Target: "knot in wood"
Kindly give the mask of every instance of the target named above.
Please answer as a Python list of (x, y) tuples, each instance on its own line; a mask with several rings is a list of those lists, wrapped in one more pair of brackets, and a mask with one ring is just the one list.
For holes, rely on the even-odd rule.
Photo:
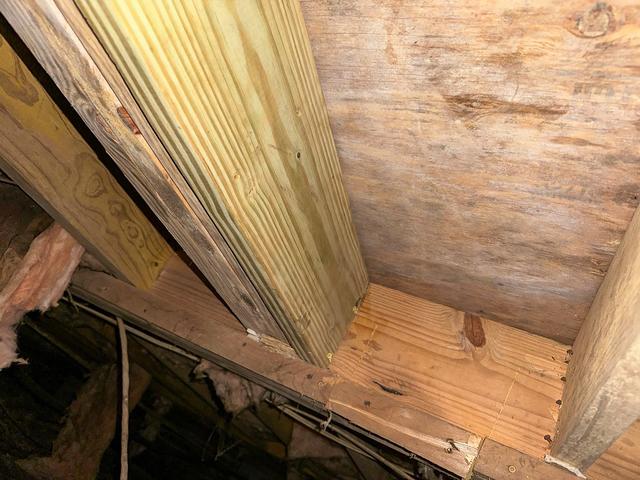
[(598, 2), (577, 19), (576, 27), (582, 36), (588, 38), (593, 38), (605, 35), (613, 24), (613, 15), (611, 6), (604, 2)]

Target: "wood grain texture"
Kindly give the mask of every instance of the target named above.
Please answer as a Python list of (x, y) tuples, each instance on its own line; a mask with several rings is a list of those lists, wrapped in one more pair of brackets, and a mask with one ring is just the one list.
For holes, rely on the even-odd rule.
[(549, 445), (544, 436), (553, 434), (559, 408), (555, 401), (561, 398), (567, 346), (489, 320), (481, 319), (486, 344), (476, 348), (464, 334), (464, 313), (372, 283), (354, 322), (333, 359), (331, 370), (363, 386), (376, 389), (397, 402), (428, 413), (480, 436), (489, 438), (537, 458), (542, 458)]
[(640, 68), (640, 6), (632, 0), (599, 3), (589, 0), (551, 1), (466, 1), (360, 0), (356, 1), (302, 0), (302, 8), (336, 140), (356, 226), (371, 281), (463, 310), (480, 314), (565, 343), (572, 343), (639, 200), (640, 180), (638, 72)]
[[(279, 339), (284, 339), (284, 335), (215, 226), (195, 197), (143, 115), (121, 77), (71, 0), (50, 1), (46, 0), (27, 0), (22, 2), (0, 2), (0, 10), (58, 87), (157, 216), (232, 310), (244, 326)], [(132, 130), (131, 121), (138, 127)]]
[(183, 2), (129, 1), (95, 2), (80, 0), (76, 2), (119, 69), (150, 122), (195, 193), (224, 236), (299, 355), (320, 365), (327, 364), (327, 354), (334, 351), (353, 316), (353, 309), (365, 291), (367, 278), (352, 222), (332, 136), (299, 5), (295, 1), (209, 2), (196, 0)]
[[(495, 478), (560, 480), (566, 478), (565, 471), (542, 463), (544, 432), (550, 433), (558, 410), (553, 399), (561, 393), (560, 377), (564, 371), (565, 346), (487, 320), (481, 319), (487, 350), (475, 349), (463, 338), (464, 317), (462, 313), (374, 285), (370, 294), (386, 307), (375, 307), (376, 333), (366, 339), (366, 347), (357, 346), (355, 337), (347, 338), (333, 360), (332, 371), (276, 354), (253, 341), (224, 317), (231, 319), (231, 315), (211, 293), (209, 315), (191, 315), (191, 304), (204, 302), (200, 294), (190, 297), (190, 292), (198, 290), (191, 279), (181, 286), (180, 279), (188, 278), (186, 266), (176, 261), (168, 263), (169, 275), (161, 274), (165, 287), (147, 293), (102, 273), (81, 270), (74, 276), (72, 290), (75, 294), (127, 319), (133, 323), (289, 398), (334, 412), (334, 421), (346, 420), (462, 476), (468, 475), (477, 438), (470, 430), (482, 435), (488, 431), (487, 422), (499, 425), (489, 437), (498, 439), (503, 445), (486, 438), (477, 461), (478, 473), (501, 472), (515, 461), (515, 475)], [(587, 472), (595, 480), (636, 478), (640, 428), (637, 422)], [(374, 307), (367, 297), (353, 328), (357, 332), (363, 329), (363, 317), (372, 318)], [(396, 352), (394, 363), (379, 367), (401, 335), (403, 339), (411, 338)], [(363, 381), (361, 362), (378, 369), (375, 378), (380, 384), (371, 384), (372, 375)], [(357, 363), (348, 359), (345, 351), (365, 352)], [(448, 450), (443, 446), (449, 438), (462, 450)], [(491, 445), (497, 446), (498, 455), (481, 453)], [(533, 456), (522, 454), (522, 444), (530, 444), (525, 450), (536, 450)], [(382, 323), (381, 318), (405, 318), (405, 321)], [(412, 367), (415, 377), (407, 378), (407, 365)], [(380, 385), (403, 394), (399, 395), (384, 390)], [(474, 429), (461, 427), (460, 423), (474, 425)], [(416, 315), (422, 327), (416, 328)], [(174, 288), (180, 295), (169, 293)]]
[(343, 372), (332, 390), (326, 405), (327, 409), (343, 417), (353, 424), (365, 430), (370, 431), (404, 448), (408, 451), (463, 477), (467, 475), (478, 453), (481, 438), (465, 429), (439, 418), (431, 413), (401, 400), (392, 395), (386, 395), (377, 388), (370, 388), (361, 385), (348, 374)]
[(89, 146), (17, 55), (4, 37), (0, 38), (0, 167), (110, 270), (124, 279), (140, 287), (147, 287), (152, 284), (171, 253), (169, 246), (100, 161)]
[(531, 457), (487, 438), (483, 443), (473, 469), (474, 474), (472, 478), (474, 480), (577, 480), (576, 476), (561, 468), (544, 462), (544, 460)]
[(640, 312), (640, 211), (637, 210), (624, 237), (573, 346), (573, 355), (569, 366), (558, 427), (551, 452), (552, 456), (570, 464), (584, 472), (628, 427), (640, 417)]
[(150, 290), (151, 294), (162, 301), (164, 305), (183, 305), (188, 298), (189, 312), (189, 322), (193, 323), (198, 322), (206, 323), (210, 321), (211, 317), (215, 317), (217, 323), (222, 323), (229, 327), (240, 331), (244, 330), (241, 324), (229, 311), (215, 294), (178, 256), (174, 255), (169, 261)]
[[(175, 294), (169, 302), (166, 293), (172, 288), (167, 281), (162, 289), (142, 291), (103, 273), (84, 270), (77, 272), (73, 279), (72, 291), (76, 297), (89, 301), (114, 314), (119, 315), (141, 328), (184, 348), (229, 370), (301, 404), (320, 411), (327, 409), (334, 412), (333, 422), (347, 422), (366, 432), (370, 432), (463, 476), (467, 474), (477, 451), (478, 438), (464, 429), (450, 424), (421, 409), (396, 401), (396, 397), (386, 395), (376, 387), (372, 389), (359, 385), (348, 376), (340, 377), (327, 369), (311, 365), (298, 359), (283, 356), (250, 339), (246, 334), (229, 324), (225, 316), (232, 317), (220, 302), (215, 308), (216, 297), (211, 294), (209, 316), (192, 315), (191, 306), (194, 302), (191, 296), (192, 289), (180, 284), (179, 279), (187, 276), (171, 274), (172, 284), (182, 293), (180, 301)], [(184, 271), (185, 265), (169, 262), (168, 269), (176, 271)], [(450, 448), (451, 439), (459, 450)], [(163, 272), (159, 280), (167, 279)]]
[[(167, 335), (172, 336), (172, 342), (221, 366), (272, 390), (279, 391), (273, 386), (278, 385), (297, 396), (303, 404), (310, 402), (315, 405), (323, 405), (327, 400), (332, 386), (335, 382), (335, 375), (328, 370), (317, 367), (298, 359), (286, 357), (268, 350), (265, 346), (249, 338), (246, 332), (232, 326), (232, 315), (220, 301), (214, 308), (216, 297), (211, 293), (211, 310), (206, 317), (192, 316), (190, 290), (186, 289), (181, 302), (168, 302), (155, 292), (136, 289), (104, 273), (80, 270), (73, 276), (71, 289), (73, 294), (126, 319), (138, 326), (163, 338)], [(211, 351), (213, 356), (204, 354)]]
[(640, 421), (636, 421), (631, 427), (610, 446), (595, 462), (587, 471), (587, 477), (591, 480), (635, 480), (640, 478)]

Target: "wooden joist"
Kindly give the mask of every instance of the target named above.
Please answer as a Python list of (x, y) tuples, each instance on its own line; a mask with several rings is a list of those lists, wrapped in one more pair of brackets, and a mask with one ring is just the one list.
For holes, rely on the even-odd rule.
[(143, 115), (118, 72), (98, 42), (72, 1), (26, 0), (19, 2), (0, 2), (0, 11), (5, 17), (102, 145), (157, 216), (246, 328), (284, 340), (284, 335), (211, 220), (193, 194)]
[[(197, 354), (297, 401), (332, 411), (335, 415), (461, 475), (468, 473), (483, 436), (521, 452), (524, 457), (542, 461), (555, 426), (565, 371), (566, 346), (489, 320), (468, 318), (465, 335), (465, 315), (461, 312), (373, 284), (358, 312), (356, 319), (333, 359), (330, 369), (319, 368), (266, 350), (264, 346), (251, 340), (231, 322), (230, 313), (221, 305), (216, 308), (214, 295), (206, 301), (212, 308), (207, 316), (204, 293), (197, 288), (199, 278), (189, 275), (187, 267), (177, 260), (169, 262), (171, 273), (160, 275), (163, 287), (144, 293), (101, 273), (82, 271), (75, 275), (72, 288), (75, 294), (162, 336), (167, 336)], [(195, 291), (197, 300), (204, 307), (190, 313), (190, 291)], [(181, 292), (180, 298), (167, 296), (170, 291)], [(459, 450), (446, 447), (450, 438)]]
[(184, 2), (126, 1), (96, 2), (80, 0), (76, 2), (123, 76), (137, 101), (201, 204), (225, 238), (296, 352), (307, 360), (324, 366), (342, 337), (367, 286), (367, 277), (352, 222), (337, 155), (298, 1), (209, 2), (197, 0)]
[[(561, 467), (547, 463), (543, 460), (529, 456), (492, 440), (486, 439), (483, 443), (473, 469), (472, 480), (578, 480), (576, 476)], [(635, 480), (640, 478), (640, 421), (636, 421), (586, 472), (588, 480)]]
[(636, 211), (573, 346), (573, 355), (570, 362), (557, 431), (551, 451), (551, 458), (583, 472), (632, 424), (640, 417), (640, 212)]
[(577, 480), (575, 476), (560, 467), (549, 464), (538, 458), (533, 458), (514, 449), (505, 446), (493, 440), (486, 439), (483, 443), (473, 469), (473, 480), (514, 480), (518, 479), (535, 480)]
[(139, 287), (150, 287), (171, 254), (168, 245), (103, 164), (10, 45), (7, 38), (0, 37), (0, 137), (0, 167), (112, 272)]
[[(397, 402), (398, 397), (383, 391), (377, 386), (370, 388), (360, 385), (349, 377), (276, 353), (250, 338), (242, 331), (228, 325), (230, 313), (222, 307), (212, 310), (213, 314), (196, 313), (194, 319), (189, 308), (192, 302), (188, 293), (195, 284), (181, 283), (181, 279), (189, 278), (193, 281), (199, 281), (196, 277), (175, 274), (176, 270), (188, 268), (184, 265), (174, 264), (174, 274), (166, 278), (162, 292), (170, 289), (169, 279), (176, 282), (173, 287), (185, 293), (180, 302), (168, 301), (157, 291), (142, 291), (102, 273), (80, 270), (74, 277), (72, 290), (75, 295), (123, 317), (129, 321), (194, 353), (301, 404), (316, 409), (332, 411), (334, 422), (348, 422), (355, 427), (372, 433), (462, 476), (467, 474), (478, 448), (479, 438), (467, 430), (435, 416), (426, 410), (408, 402)], [(212, 294), (211, 303), (216, 302)]]
[[(185, 264), (174, 258), (158, 281), (163, 286), (144, 292), (102, 273), (81, 270), (74, 277), (71, 290), (77, 295), (209, 360), (302, 404), (331, 411), (335, 421), (348, 420), (352, 425), (377, 435), (462, 476), (469, 474), (478, 448), (478, 440), (484, 436), (476, 472), (498, 479), (557, 480), (574, 477), (561, 469), (543, 463), (545, 432), (551, 433), (557, 414), (556, 396), (561, 394), (565, 347), (545, 339), (482, 319), (485, 346), (473, 347), (470, 338), (481, 339), (477, 324), (474, 335), (464, 335), (464, 315), (452, 309), (374, 285), (359, 311), (357, 319), (335, 356), (330, 370), (316, 367), (275, 353), (249, 338), (233, 324), (234, 319), (212, 293), (207, 299), (200, 280), (191, 274)], [(634, 479), (640, 474), (640, 425), (637, 421), (587, 472), (589, 480)], [(417, 332), (414, 321), (420, 317), (427, 327)], [(399, 317), (410, 319), (408, 328), (398, 323)], [(460, 450), (445, 448), (450, 439)], [(441, 389), (442, 395), (433, 394), (433, 388)], [(509, 472), (510, 464), (516, 467), (516, 473)], [(167, 294), (172, 291), (180, 292), (180, 296)], [(192, 311), (193, 303), (201, 306)]]

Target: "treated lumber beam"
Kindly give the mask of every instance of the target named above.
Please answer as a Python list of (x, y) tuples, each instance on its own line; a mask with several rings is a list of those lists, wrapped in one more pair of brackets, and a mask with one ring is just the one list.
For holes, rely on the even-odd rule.
[(8, 37), (0, 37), (0, 102), (3, 107), (0, 111), (0, 167), (107, 268), (120, 277), (139, 287), (150, 287), (172, 252), (168, 245), (103, 164), (10, 45)]
[(640, 311), (640, 212), (636, 211), (573, 346), (573, 354), (569, 365), (557, 430), (550, 453), (550, 460), (559, 462), (584, 473), (612, 443), (640, 417)]
[(98, 42), (72, 1), (27, 0), (19, 2), (0, 2), (0, 11), (33, 54), (130, 182), (245, 327), (281, 340), (285, 337), (269, 310), (222, 237), (220, 233), (194, 195), (137, 105), (119, 73)]
[[(244, 332), (229, 326), (220, 318), (231, 314), (223, 308), (216, 309), (214, 314), (208, 316), (208, 321), (190, 321), (190, 288), (180, 288), (184, 293), (181, 301), (168, 301), (155, 291), (143, 291), (102, 273), (84, 270), (76, 273), (71, 286), (74, 295), (122, 317), (139, 326), (231, 371), (316, 411), (333, 411), (333, 422), (348, 424), (366, 434), (381, 437), (411, 453), (440, 465), (462, 476), (468, 473), (478, 448), (479, 437), (408, 402), (400, 403), (397, 396), (383, 392), (377, 385), (372, 389), (361, 386), (348, 376), (342, 377), (327, 369), (311, 365), (299, 359), (288, 357), (270, 350), (263, 344), (251, 340)], [(165, 283), (164, 291), (170, 287)]]
[(76, 2), (121, 73), (144, 112), (196, 196), (222, 234), (299, 356), (318, 365), (326, 365), (353, 317), (354, 310), (366, 290), (367, 277), (355, 232), (324, 102), (298, 1), (273, 2), (269, 0), (244, 2), (195, 0), (186, 2), (126, 1), (99, 2), (80, 0)]

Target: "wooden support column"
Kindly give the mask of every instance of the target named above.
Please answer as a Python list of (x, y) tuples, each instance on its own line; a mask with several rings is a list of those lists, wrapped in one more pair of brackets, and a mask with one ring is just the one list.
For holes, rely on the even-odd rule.
[(223, 235), (299, 356), (324, 366), (344, 334), (365, 291), (367, 278), (355, 233), (324, 102), (298, 1), (235, 1), (137, 2), (121, 1), (97, 2), (80, 0), (76, 2), (121, 73), (144, 112), (196, 196)]
[(171, 254), (169, 246), (100, 161), (96, 155), (11, 47), (6, 38), (0, 36), (0, 168), (4, 171), (113, 273), (139, 287), (150, 287)]
[(280, 339), (285, 338), (280, 328), (217, 229), (184, 180), (131, 95), (128, 88), (72, 1), (27, 0), (18, 2), (0, 2), (0, 11), (25, 43), (93, 133), (157, 216), (246, 328)]
[(556, 435), (551, 450), (551, 458), (584, 472), (640, 416), (640, 212), (636, 211), (576, 340), (569, 366)]

